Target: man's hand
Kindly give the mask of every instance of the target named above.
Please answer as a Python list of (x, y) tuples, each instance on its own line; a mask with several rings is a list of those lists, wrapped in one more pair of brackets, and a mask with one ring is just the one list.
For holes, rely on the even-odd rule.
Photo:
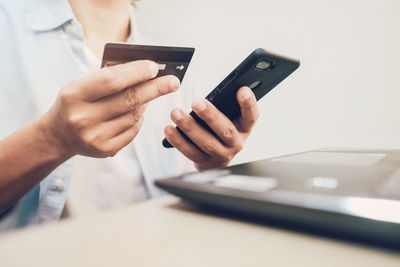
[(49, 111), (43, 116), (41, 124), (49, 140), (60, 152), (70, 156), (78, 154), (93, 157), (106, 157), (115, 155), (118, 151), (131, 142), (137, 134), (143, 122), (143, 114), (148, 102), (165, 94), (176, 91), (180, 85), (178, 79), (174, 76), (165, 76), (154, 79), (158, 72), (157, 65), (151, 61), (136, 61), (102, 69), (69, 83), (61, 91), (55, 103)]
[(241, 87), (237, 94), (237, 99), (241, 109), (241, 116), (236, 122), (232, 122), (213, 105), (209, 101), (202, 99), (195, 101), (192, 106), (193, 111), (216, 133), (217, 137), (210, 133), (201, 126), (188, 114), (177, 108), (171, 112), (171, 118), (176, 125), (194, 142), (189, 142), (180, 134), (176, 128), (170, 125), (166, 127), (164, 131), (167, 139), (172, 145), (188, 158), (193, 161), (199, 170), (226, 166), (231, 160), (243, 147), (245, 141), (250, 134), (251, 130), (259, 116), (257, 101), (252, 91), (247, 87)]

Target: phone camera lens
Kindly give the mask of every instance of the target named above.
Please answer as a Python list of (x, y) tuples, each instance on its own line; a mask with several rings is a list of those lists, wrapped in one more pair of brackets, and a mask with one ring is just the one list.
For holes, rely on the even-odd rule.
[(265, 61), (261, 61), (256, 64), (256, 69), (259, 70), (265, 70), (271, 67), (272, 63), (271, 65), (271, 62)]

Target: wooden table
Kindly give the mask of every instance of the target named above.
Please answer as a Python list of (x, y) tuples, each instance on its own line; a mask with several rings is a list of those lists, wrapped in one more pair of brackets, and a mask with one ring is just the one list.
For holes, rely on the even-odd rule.
[(55, 224), (36, 227), (13, 233), (0, 235), (0, 267), (23, 266), (69, 266), (182, 266), (383, 266), (400, 266), (400, 254), (325, 238), (307, 235), (253, 223), (212, 216), (201, 212), (195, 212), (197, 208), (181, 202), (176, 197), (168, 196), (96, 216), (73, 220), (68, 220)]

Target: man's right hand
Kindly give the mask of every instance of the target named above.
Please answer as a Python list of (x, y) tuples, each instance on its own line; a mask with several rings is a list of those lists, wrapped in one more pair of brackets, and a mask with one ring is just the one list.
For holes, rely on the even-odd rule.
[(158, 73), (157, 64), (151, 61), (136, 61), (105, 68), (71, 82), (61, 90), (55, 103), (47, 113), (42, 117), (41, 124), (49, 142), (51, 142), (58, 151), (68, 157), (78, 154), (93, 157), (108, 157), (114, 155), (133, 140), (137, 134), (143, 122), (143, 114), (148, 102), (163, 95), (176, 91), (180, 85), (179, 80), (174, 76), (170, 75), (153, 79)]

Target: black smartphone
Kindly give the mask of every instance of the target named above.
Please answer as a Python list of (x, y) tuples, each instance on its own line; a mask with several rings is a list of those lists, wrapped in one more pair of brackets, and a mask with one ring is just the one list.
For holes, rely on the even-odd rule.
[[(237, 91), (243, 86), (247, 86), (251, 88), (256, 97), (257, 101), (270, 91), (277, 85), (297, 69), (300, 65), (300, 61), (271, 53), (261, 48), (255, 50), (238, 66), (213, 90), (205, 98), (214, 105), (224, 114), (233, 121), (240, 116), (240, 108), (236, 98)], [(192, 111), (190, 114), (200, 125), (215, 135), (215, 133), (210, 129), (206, 123), (202, 120)], [(173, 147), (165, 137), (162, 142), (164, 147), (169, 148)], [(187, 140), (191, 140), (178, 128), (177, 129)]]

